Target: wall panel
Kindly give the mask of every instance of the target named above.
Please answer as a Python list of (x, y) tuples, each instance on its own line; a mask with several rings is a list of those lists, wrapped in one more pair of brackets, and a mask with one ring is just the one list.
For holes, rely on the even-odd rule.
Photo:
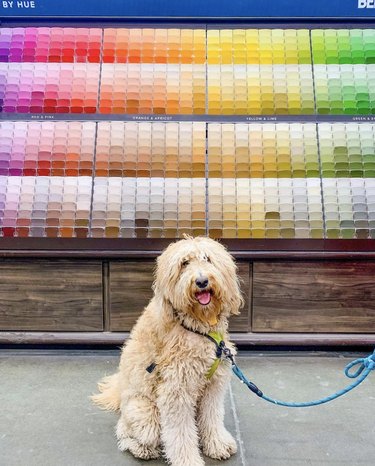
[(373, 279), (375, 272), (375, 262), (286, 262), (258, 262), (254, 263), (253, 292), (253, 330), (257, 332), (279, 332), (364, 333), (375, 333), (375, 290), (373, 284)]
[(0, 329), (12, 331), (103, 331), (102, 276), (102, 267), (100, 262), (54, 260), (12, 261), (6, 260), (0, 262)]

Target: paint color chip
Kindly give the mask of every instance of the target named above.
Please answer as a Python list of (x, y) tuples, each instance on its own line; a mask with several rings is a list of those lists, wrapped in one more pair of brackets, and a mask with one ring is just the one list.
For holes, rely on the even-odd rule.
[(127, 29), (104, 29), (102, 73), (100, 95), (100, 113), (119, 114), (204, 114), (206, 109), (206, 44), (205, 31), (201, 29)]
[(206, 33), (204, 29), (179, 29), (129, 28), (105, 28), (103, 38), (103, 63), (135, 63), (188, 64), (205, 64), (206, 60)]
[(99, 112), (105, 114), (204, 114), (206, 103), (206, 72), (205, 65), (173, 64), (154, 64), (141, 63), (137, 64), (103, 64), (100, 89), (100, 97)]
[(314, 64), (375, 64), (375, 29), (360, 29), (354, 28), (352, 29), (317, 29), (311, 31), (312, 51)]
[(96, 125), (94, 122), (79, 122), (75, 121), (67, 122), (20, 122), (0, 121), (0, 175), (23, 176), (92, 176), (94, 158)]
[(209, 178), (208, 183), (208, 227), (210, 236), (217, 238), (323, 238), (324, 232), (323, 216), (320, 189), (320, 180), (316, 178), (306, 179), (220, 179)]
[(79, 62), (100, 63), (102, 35), (102, 29), (98, 28), (47, 27), (18, 27), (14, 28), (0, 28), (0, 62)]
[(97, 106), (99, 73), (100, 65), (96, 64), (74, 63), (0, 63), (0, 111), (7, 113), (95, 113)]
[(153, 177), (174, 178), (178, 177), (191, 178), (198, 178), (205, 177), (206, 136), (206, 124), (198, 122), (192, 123), (188, 122), (170, 123), (98, 122), (98, 128), (95, 169), (96, 176), (139, 177)]
[(94, 183), (91, 236), (94, 237), (151, 238), (179, 238), (185, 233), (196, 236), (205, 234), (206, 230), (205, 208), (206, 202), (205, 179), (199, 178), (124, 178), (112, 177), (108, 178), (96, 177)]
[(7, 237), (87, 237), (89, 230), (90, 208), (92, 181), (91, 177), (54, 177), (34, 176), (26, 177), (12, 176), (6, 177), (0, 176), (0, 236)]
[(318, 125), (322, 177), (325, 178), (375, 178), (375, 140), (374, 125), (370, 123), (322, 123)]
[(318, 147), (316, 131), (316, 125), (312, 123), (305, 124), (295, 123), (290, 124), (286, 123), (270, 124), (208, 123), (208, 160), (210, 177), (237, 178), (294, 178), (319, 177), (320, 173), (318, 154)]
[(213, 115), (218, 114), (229, 115), (314, 114), (314, 99), (309, 34), (308, 30), (255, 29), (231, 30), (207, 30), (208, 92), (208, 113)]
[(375, 114), (375, 83), (373, 78), (375, 70), (375, 65), (314, 65), (315, 92), (317, 113), (322, 114), (344, 114), (348, 115), (361, 114)]
[(375, 178), (340, 178), (338, 179), (322, 179), (325, 218), (326, 238), (331, 239), (375, 239)]

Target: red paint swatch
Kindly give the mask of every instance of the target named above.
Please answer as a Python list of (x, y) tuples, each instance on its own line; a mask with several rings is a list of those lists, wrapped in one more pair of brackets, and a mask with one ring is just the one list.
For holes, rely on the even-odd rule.
[(19, 27), (15, 28), (0, 28), (0, 62), (79, 62), (100, 63), (100, 58), (102, 35), (102, 29), (96, 28), (45, 27)]

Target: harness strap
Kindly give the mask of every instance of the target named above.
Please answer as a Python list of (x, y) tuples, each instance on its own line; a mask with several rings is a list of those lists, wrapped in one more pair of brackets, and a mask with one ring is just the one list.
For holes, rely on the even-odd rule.
[[(207, 334), (191, 329), (187, 327), (182, 323), (180, 323), (184, 329), (200, 335), (205, 337), (215, 344), (216, 348), (216, 358), (211, 366), (205, 375), (207, 379), (210, 379), (214, 374), (222, 361), (222, 357), (223, 351), (226, 356), (224, 349), (226, 349), (223, 333), (211, 331)], [(154, 371), (157, 365), (154, 361), (145, 370), (151, 374)]]
[(209, 333), (205, 335), (210, 340), (215, 343), (216, 347), (216, 358), (212, 365), (206, 374), (206, 378), (209, 379), (213, 376), (220, 364), (222, 360), (223, 346), (224, 348), (225, 344), (223, 340), (223, 335), (219, 332), (209, 332)]
[(213, 376), (220, 364), (222, 360), (223, 349), (226, 348), (223, 334), (219, 332), (212, 331), (207, 334), (191, 329), (187, 327), (180, 321), (181, 326), (185, 329), (191, 332), (198, 334), (207, 338), (216, 345), (216, 358), (212, 365), (205, 375), (208, 380)]

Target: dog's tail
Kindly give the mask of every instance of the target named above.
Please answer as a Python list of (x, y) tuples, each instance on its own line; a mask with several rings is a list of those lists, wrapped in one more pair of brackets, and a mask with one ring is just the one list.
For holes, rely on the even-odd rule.
[(116, 411), (120, 409), (121, 396), (119, 379), (120, 377), (120, 373), (116, 373), (114, 374), (103, 378), (98, 384), (98, 388), (101, 393), (91, 396), (90, 398), (94, 404), (98, 405), (102, 409), (113, 411)]

